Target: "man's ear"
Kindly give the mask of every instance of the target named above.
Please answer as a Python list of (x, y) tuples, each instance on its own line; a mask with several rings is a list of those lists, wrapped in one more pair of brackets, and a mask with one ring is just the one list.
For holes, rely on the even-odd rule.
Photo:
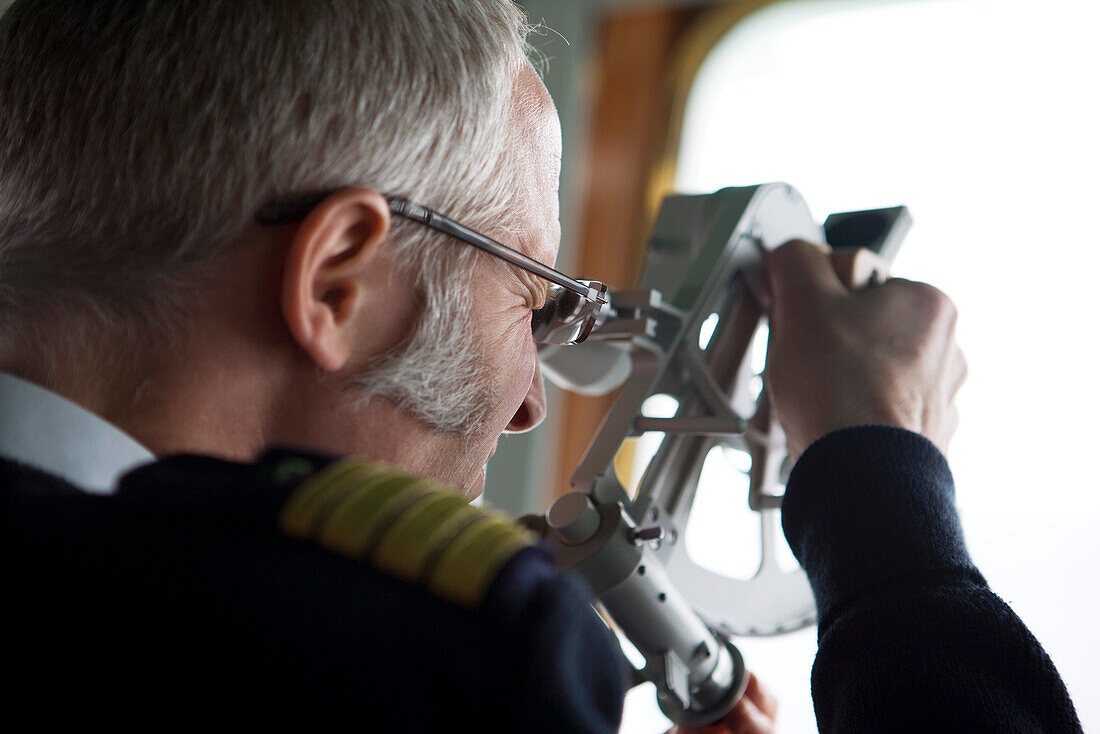
[(294, 233), (285, 263), (282, 287), (282, 309), (287, 325), (298, 344), (323, 371), (337, 371), (345, 366), (354, 352), (368, 345), (358, 344), (357, 319), (367, 299), (368, 282), (383, 274), (371, 272), (381, 266), (379, 253), (390, 228), (390, 210), (386, 198), (377, 191), (368, 189), (343, 189), (329, 196), (311, 210)]

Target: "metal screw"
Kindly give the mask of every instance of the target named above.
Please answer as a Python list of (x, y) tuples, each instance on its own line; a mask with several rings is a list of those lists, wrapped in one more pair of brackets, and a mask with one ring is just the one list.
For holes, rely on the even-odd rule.
[(660, 526), (652, 526), (634, 531), (633, 536), (634, 543), (639, 543), (647, 541), (658, 541), (664, 538), (665, 534), (664, 528)]

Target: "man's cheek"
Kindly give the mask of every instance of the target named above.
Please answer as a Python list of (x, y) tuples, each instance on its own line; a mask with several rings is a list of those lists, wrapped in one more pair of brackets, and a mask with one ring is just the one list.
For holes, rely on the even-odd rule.
[(506, 402), (512, 412), (519, 409), (530, 390), (536, 364), (536, 359), (533, 344), (527, 345), (532, 341), (529, 335), (525, 337), (525, 343), (513, 344), (513, 349), (506, 358), (506, 367), (508, 378), (506, 391)]

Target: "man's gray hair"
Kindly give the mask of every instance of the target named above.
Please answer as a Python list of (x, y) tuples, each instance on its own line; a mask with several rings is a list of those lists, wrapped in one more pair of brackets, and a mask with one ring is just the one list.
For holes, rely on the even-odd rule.
[[(408, 197), (496, 235), (519, 229), (510, 156), (501, 133), (509, 108), (509, 90), (526, 50), (527, 21), (511, 0), (36, 0), (20, 0), (0, 20), (0, 359), (14, 345), (46, 349), (52, 342), (109, 335), (122, 343), (180, 326), (202, 285), (232, 250), (264, 201), (291, 193), (328, 190), (357, 183)], [(462, 296), (474, 256), (474, 249), (395, 217), (393, 229), (402, 264), (417, 282), (435, 325), (466, 319)], [(396, 397), (409, 408), (424, 396)], [(364, 375), (362, 390), (378, 392)]]

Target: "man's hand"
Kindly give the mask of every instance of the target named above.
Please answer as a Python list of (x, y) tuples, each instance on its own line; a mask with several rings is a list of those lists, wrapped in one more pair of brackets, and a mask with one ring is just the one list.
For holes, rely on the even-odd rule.
[(901, 427), (924, 435), (945, 452), (958, 423), (954, 399), (966, 375), (966, 363), (954, 338), (956, 310), (945, 294), (926, 284), (893, 278), (882, 283), (858, 287), (866, 275), (856, 272), (877, 260), (870, 252), (830, 252), (826, 247), (795, 241), (770, 252), (767, 263), (771, 302), (767, 373), (771, 402), (788, 439), (789, 452), (795, 460), (810, 444), (831, 431), (851, 426), (874, 424)]
[(674, 726), (667, 734), (774, 734), (778, 703), (774, 696), (762, 686), (754, 674), (749, 673), (746, 692), (734, 707), (720, 722), (700, 728)]

